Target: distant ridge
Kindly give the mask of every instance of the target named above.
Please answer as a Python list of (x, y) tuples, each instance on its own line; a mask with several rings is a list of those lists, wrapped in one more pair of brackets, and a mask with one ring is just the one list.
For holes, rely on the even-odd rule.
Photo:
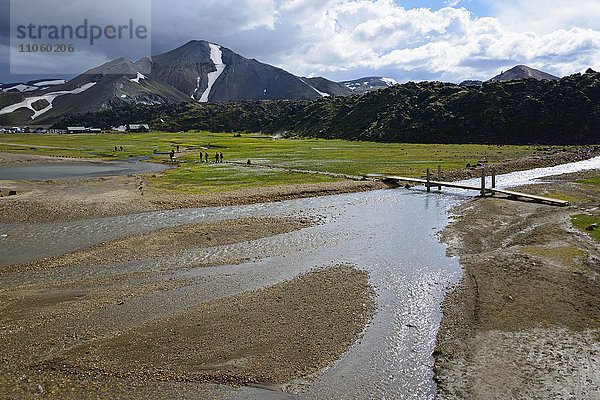
[(190, 130), (262, 132), (273, 135), (287, 131), (299, 136), (385, 142), (424, 143), (545, 144), (559, 145), (574, 144), (600, 144), (600, 74), (590, 70), (583, 74), (576, 74), (557, 80), (520, 79), (503, 82), (489, 82), (481, 86), (464, 86), (440, 82), (410, 82), (371, 92), (361, 96), (337, 97), (331, 96), (312, 101), (283, 101), (203, 104), (195, 102), (177, 106), (165, 105), (131, 108), (70, 117), (57, 124), (56, 129), (68, 126), (92, 126), (107, 127), (133, 120), (150, 121), (155, 129), (177, 132)]
[(369, 77), (365, 77), (353, 80), (340, 82), (353, 92), (357, 94), (362, 94), (389, 87), (393, 85), (398, 84), (394, 79), (377, 76), (373, 76)]
[(489, 82), (507, 81), (523, 79), (531, 79), (531, 78), (539, 80), (559, 80), (560, 78), (545, 72), (538, 70), (532, 68), (524, 65), (517, 65), (509, 70), (501, 73), (495, 76), (488, 81)]

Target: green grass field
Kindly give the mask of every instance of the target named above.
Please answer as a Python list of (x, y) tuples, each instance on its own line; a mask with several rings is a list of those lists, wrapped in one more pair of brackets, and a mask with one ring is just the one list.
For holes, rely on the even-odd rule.
[[(316, 139), (277, 139), (257, 134), (246, 134), (236, 137), (232, 134), (200, 132), (174, 133), (153, 132), (137, 134), (66, 135), (38, 135), (32, 134), (0, 135), (0, 152), (57, 156), (102, 158), (116, 160), (134, 156), (152, 156), (153, 150), (167, 152), (179, 145), (180, 150), (178, 167), (152, 180), (153, 185), (161, 188), (186, 192), (201, 192), (292, 183), (313, 183), (333, 180), (327, 176), (284, 172), (226, 164), (199, 163), (199, 154), (202, 148), (207, 148), (212, 162), (216, 151), (223, 152), (225, 160), (244, 163), (249, 159), (255, 164), (266, 164), (280, 167), (357, 175), (372, 174), (392, 174), (416, 177), (424, 175), (426, 168), (436, 168), (439, 163), (445, 171), (463, 169), (467, 163), (475, 164), (479, 160), (486, 160), (490, 163), (536, 154), (536, 149), (531, 146), (442, 145), (408, 144), (393, 144)], [(167, 155), (153, 156), (152, 161), (160, 162), (168, 160)], [(115, 146), (123, 146), (124, 151), (114, 151)]]
[[(597, 210), (589, 214), (585, 214), (573, 215), (571, 218), (573, 225), (577, 228), (593, 237), (596, 241), (600, 241), (600, 218), (600, 212)], [(585, 185), (589, 189), (594, 190), (598, 195), (596, 198), (600, 197), (600, 177), (595, 177), (587, 179), (575, 181), (578, 183)], [(594, 224), (596, 224), (597, 228), (595, 230), (591, 231), (586, 230), (586, 228)]]

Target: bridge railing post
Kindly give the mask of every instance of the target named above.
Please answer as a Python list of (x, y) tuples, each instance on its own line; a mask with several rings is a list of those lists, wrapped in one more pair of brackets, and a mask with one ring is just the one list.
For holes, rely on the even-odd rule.
[[(441, 166), (442, 165), (438, 164), (437, 171), (437, 176), (438, 182), (442, 182)], [(438, 184), (438, 191), (441, 191), (442, 189), (441, 183), (439, 186)]]
[(426, 184), (427, 192), (429, 192), (431, 191), (430, 184), (430, 168), (427, 168), (426, 175), (427, 173), (426, 180)]
[(481, 171), (481, 185), (480, 194), (482, 197), (485, 196), (486, 192), (485, 184), (486, 179), (486, 175), (485, 168), (482, 168)]

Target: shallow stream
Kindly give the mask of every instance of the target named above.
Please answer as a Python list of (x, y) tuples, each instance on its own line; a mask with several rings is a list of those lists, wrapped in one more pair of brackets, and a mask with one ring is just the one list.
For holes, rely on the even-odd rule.
[[(185, 293), (178, 292), (180, 307), (225, 296), (285, 281), (311, 269), (346, 263), (369, 272), (370, 280), (376, 291), (378, 307), (375, 317), (365, 330), (363, 338), (331, 367), (307, 382), (295, 382), (285, 389), (292, 394), (260, 388), (233, 388), (205, 385), (216, 398), (384, 399), (432, 399), (435, 394), (432, 353), (441, 316), (440, 306), (446, 292), (460, 280), (461, 270), (457, 260), (446, 256), (446, 247), (438, 241), (437, 233), (448, 224), (450, 208), (473, 194), (459, 191), (428, 194), (419, 189), (409, 190), (397, 189), (243, 206), (166, 211), (62, 223), (30, 224), (0, 224), (0, 265), (27, 261), (76, 250), (131, 235), (183, 224), (255, 216), (300, 216), (321, 219), (321, 224), (287, 234), (238, 244), (205, 249), (191, 249), (175, 258), (141, 263), (134, 262), (117, 265), (110, 269), (132, 270), (146, 268), (175, 271), (177, 266), (229, 259), (243, 258), (250, 261), (236, 265), (180, 270), (176, 274), (203, 278), (206, 287), (190, 286)], [(498, 176), (498, 186), (506, 187), (525, 184), (545, 176), (600, 167), (600, 158), (553, 168)], [(169, 313), (168, 303), (154, 297), (157, 308), (147, 306), (149, 319), (158, 308)], [(107, 269), (80, 268), (81, 276), (103, 275)], [(3, 284), (24, 284), (17, 274)], [(53, 279), (47, 273), (43, 279)]]
[(147, 162), (142, 162), (137, 159), (133, 159), (126, 161), (116, 162), (79, 162), (55, 163), (31, 165), (19, 166), (6, 166), (0, 168), (0, 180), (45, 180), (92, 177), (124, 175), (128, 175), (144, 173), (159, 173), (169, 168), (165, 165)]

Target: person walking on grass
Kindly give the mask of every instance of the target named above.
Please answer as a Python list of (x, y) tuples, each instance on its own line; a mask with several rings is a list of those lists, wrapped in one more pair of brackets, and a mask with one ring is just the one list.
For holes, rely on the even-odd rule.
[(223, 154), (221, 151), (219, 154), (219, 162), (222, 163), (223, 163)]
[(209, 161), (209, 156), (208, 152), (205, 152), (205, 162), (208, 163)]
[(219, 154), (218, 151), (215, 155), (215, 163), (219, 163)]

